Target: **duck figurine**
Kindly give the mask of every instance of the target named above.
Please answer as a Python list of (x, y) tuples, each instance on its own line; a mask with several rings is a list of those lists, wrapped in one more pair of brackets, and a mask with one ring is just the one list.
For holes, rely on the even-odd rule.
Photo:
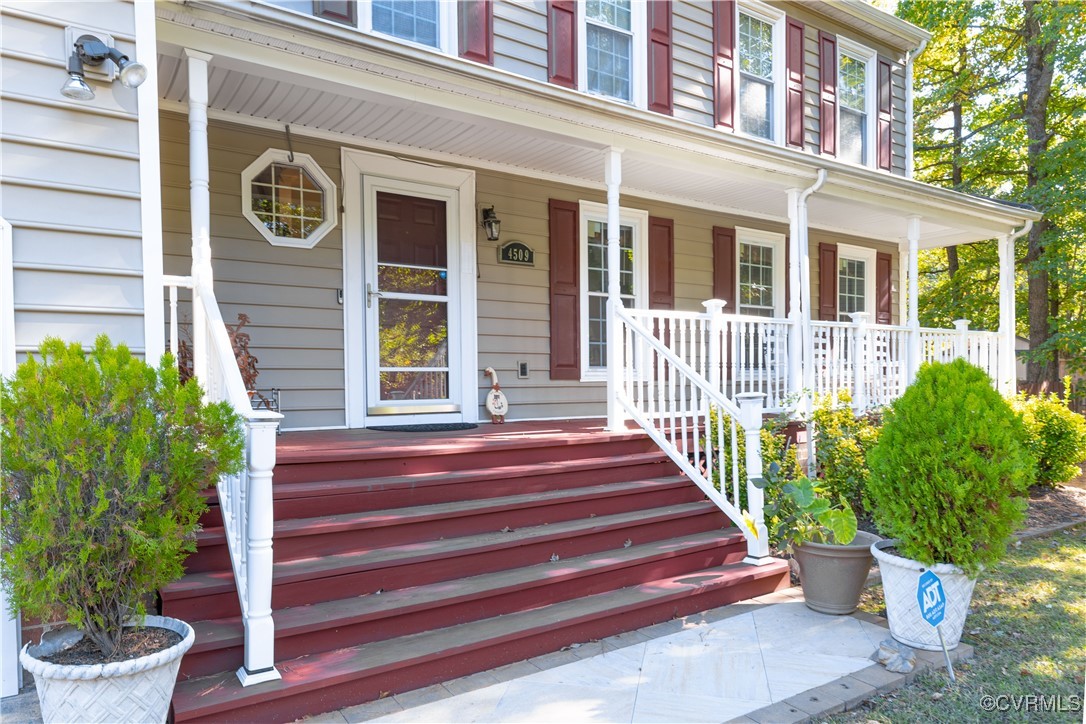
[(504, 394), (501, 390), (496, 371), (491, 367), (484, 369), (484, 376), (489, 376), (492, 381), (492, 388), (487, 394), (485, 402), (485, 406), (492, 416), (492, 424), (503, 424), (505, 421), (505, 416), (508, 410), (508, 402)]

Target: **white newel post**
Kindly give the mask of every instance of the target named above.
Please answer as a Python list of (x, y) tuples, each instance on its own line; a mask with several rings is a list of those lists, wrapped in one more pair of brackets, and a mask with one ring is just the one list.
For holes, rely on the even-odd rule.
[(919, 287), (918, 283), (919, 265), (918, 257), (919, 249), (920, 225), (921, 217), (913, 216), (908, 219), (907, 235), (908, 257), (908, 348), (907, 384), (911, 384), (914, 381), (921, 362), (921, 344), (918, 314), (918, 305)]
[(955, 357), (971, 362), (969, 354), (968, 339), (968, 333), (970, 320), (964, 319), (958, 319), (953, 322), (956, 331), (955, 344)]
[(870, 367), (870, 361), (868, 357), (869, 346), (867, 342), (867, 324), (868, 312), (857, 312), (849, 314), (854, 324), (853, 331), (854, 335), (852, 352), (853, 356), (853, 385), (852, 394), (854, 412), (861, 413), (868, 408), (867, 394), (867, 383)]
[(702, 303), (709, 318), (708, 363), (708, 379), (712, 388), (726, 396), (723, 369), (726, 358), (723, 345), (724, 331), (724, 320), (723, 315), (726, 301), (717, 299), (711, 299)]
[(756, 565), (764, 565), (770, 563), (768, 532), (764, 518), (764, 494), (762, 489), (754, 485), (750, 480), (760, 478), (763, 474), (763, 465), (760, 434), (761, 429), (765, 394), (758, 392), (747, 392), (736, 395), (740, 410), (740, 424), (743, 428), (745, 439), (745, 458), (747, 478), (748, 513), (753, 520), (757, 535), (753, 536), (750, 531), (743, 531), (747, 538), (748, 552), (744, 562)]
[(190, 212), (192, 239), (192, 277), (194, 285), (193, 303), (193, 374), (207, 389), (208, 385), (208, 335), (202, 301), (195, 290), (201, 284), (212, 285), (210, 234), (210, 209), (207, 105), (208, 101), (208, 65), (212, 55), (185, 48), (184, 53), (187, 60), (188, 81), (189, 161), (190, 187)]
[(608, 268), (607, 359), (607, 428), (612, 431), (625, 430), (625, 417), (618, 402), (620, 386), (619, 376), (623, 373), (621, 347), (623, 340), (620, 332), (616, 311), (621, 305), (620, 290), (620, 194), (622, 149), (609, 148), (605, 157), (605, 180), (607, 191), (607, 264)]
[(1014, 236), (1009, 234), (1001, 237), (998, 242), (999, 260), (999, 299), (1000, 305), (998, 355), (998, 388), (1004, 396), (1009, 397), (1016, 395), (1017, 377), (1015, 346), (1015, 311)]
[(281, 414), (260, 410), (247, 414), (248, 454), (248, 493), (245, 500), (247, 525), (247, 553), (244, 565), (246, 570), (246, 613), (244, 665), (236, 673), (243, 687), (282, 678), (274, 666), (274, 622), (272, 617), (273, 527), (273, 506), (272, 483), (276, 457), (276, 432)]

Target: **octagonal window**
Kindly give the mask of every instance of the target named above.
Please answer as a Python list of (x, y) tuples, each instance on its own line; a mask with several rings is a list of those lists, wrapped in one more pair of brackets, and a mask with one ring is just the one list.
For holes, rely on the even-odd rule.
[(272, 245), (311, 248), (335, 225), (335, 185), (310, 156), (298, 153), (293, 154), (293, 161), (286, 151), (269, 149), (242, 172), (243, 214)]

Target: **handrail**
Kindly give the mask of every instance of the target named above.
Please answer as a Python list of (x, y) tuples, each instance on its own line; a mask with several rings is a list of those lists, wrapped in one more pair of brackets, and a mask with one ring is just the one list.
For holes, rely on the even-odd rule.
[[(612, 318), (621, 326), (619, 338), (623, 340), (621, 369), (608, 371), (616, 377), (616, 401), (702, 492), (739, 527), (747, 532), (748, 562), (758, 564), (767, 563), (769, 554), (768, 535), (764, 520), (762, 491), (750, 481), (762, 475), (761, 440), (762, 392), (741, 395), (739, 406), (727, 398), (720, 389), (677, 355), (630, 312), (614, 304)], [(741, 427), (745, 438), (747, 511), (741, 505), (737, 435)], [(731, 495), (729, 499), (726, 481), (729, 456), (731, 463)], [(720, 491), (712, 482), (715, 470), (721, 481)], [(709, 355), (718, 361), (721, 353), (718, 349)], [(724, 442), (730, 435), (730, 449)], [(725, 425), (725, 417), (733, 424)]]

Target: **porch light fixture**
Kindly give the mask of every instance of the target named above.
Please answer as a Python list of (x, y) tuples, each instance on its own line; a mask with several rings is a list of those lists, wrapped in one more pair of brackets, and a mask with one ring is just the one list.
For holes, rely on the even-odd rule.
[(117, 67), (122, 85), (135, 89), (147, 79), (147, 69), (143, 64), (131, 60), (116, 48), (108, 45), (93, 35), (82, 35), (75, 41), (73, 50), (68, 61), (69, 79), (61, 87), (61, 94), (70, 99), (84, 101), (94, 99), (94, 91), (87, 83), (84, 77), (84, 66), (98, 66), (110, 59)]
[(482, 210), (482, 221), (481, 225), (485, 230), (486, 236), (489, 241), (498, 241), (500, 237), (500, 227), (501, 221), (497, 218), (493, 207), (489, 207)]

